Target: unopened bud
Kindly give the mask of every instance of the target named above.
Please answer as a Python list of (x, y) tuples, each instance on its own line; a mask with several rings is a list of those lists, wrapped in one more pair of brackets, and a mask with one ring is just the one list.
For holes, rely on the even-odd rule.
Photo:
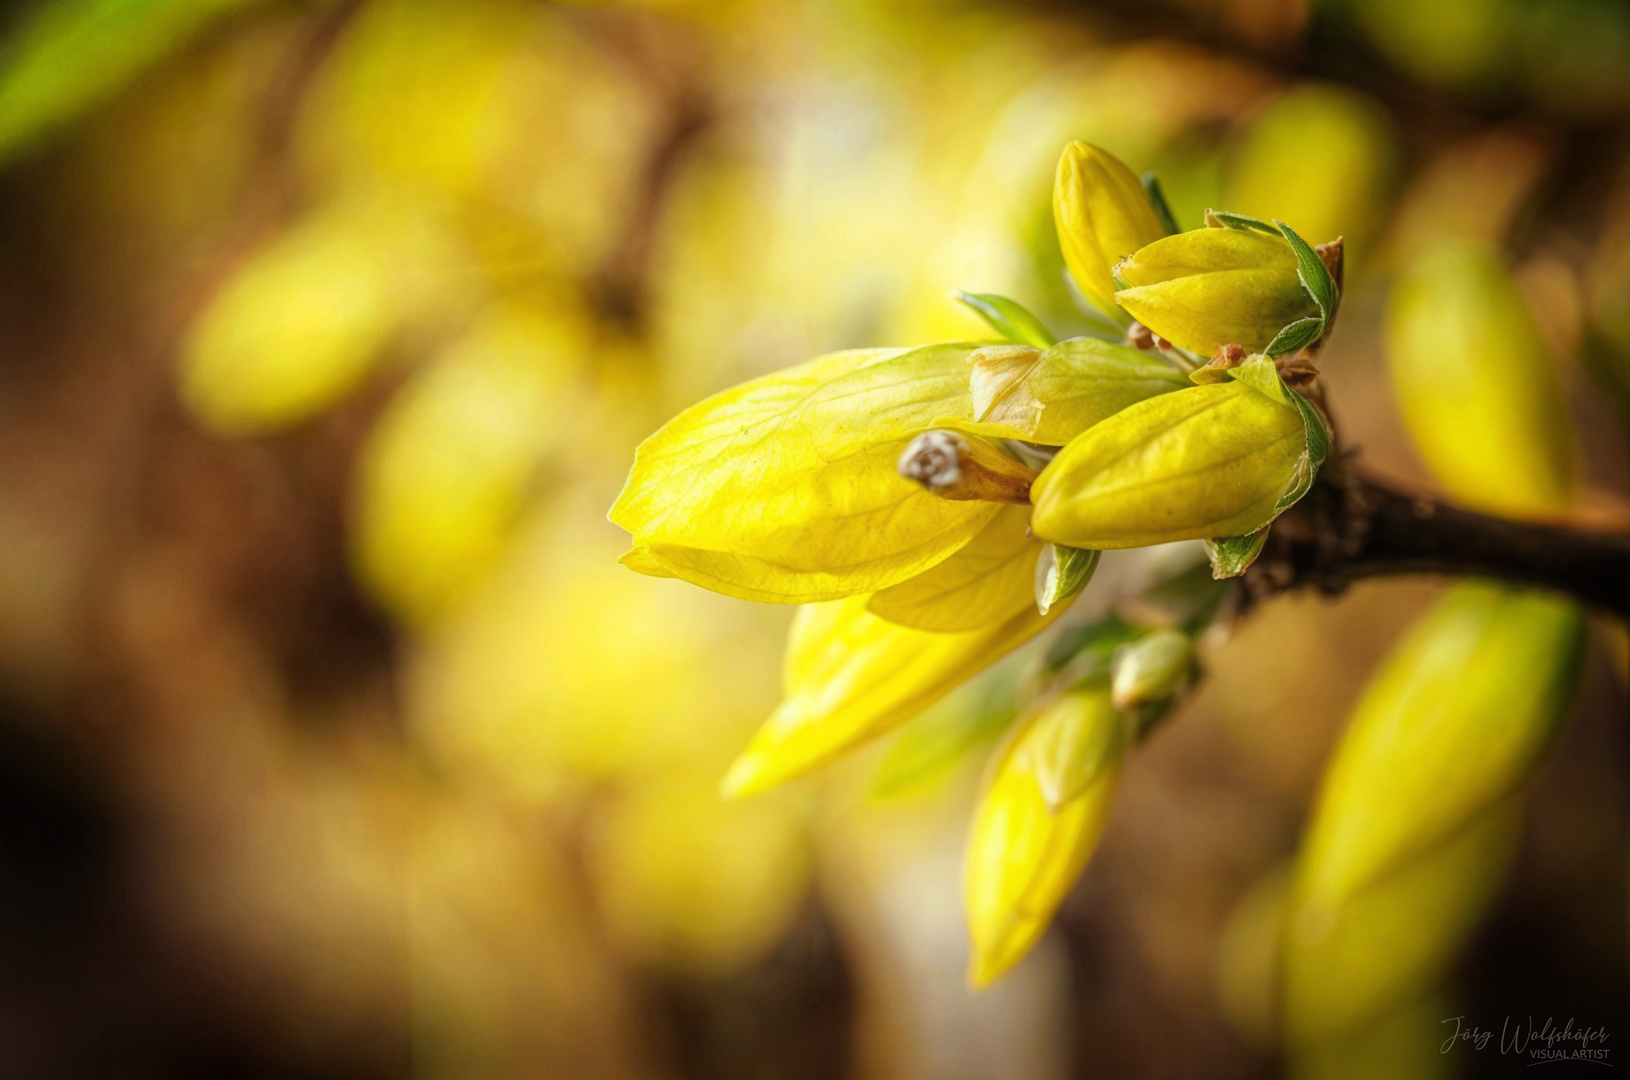
[(1158, 336), (1205, 356), (1228, 344), (1240, 344), (1250, 352), (1262, 352), (1286, 325), (1317, 313), (1318, 308), (1302, 286), (1295, 252), (1284, 238), (1248, 229), (1204, 228), (1155, 241), (1114, 267), (1119, 289), (1114, 300)]
[(969, 438), (951, 430), (933, 430), (918, 436), (909, 443), (896, 464), (900, 475), (921, 484), (932, 493), (946, 499), (1028, 503), (1030, 487), (1038, 473), (1013, 460), (982, 439)]
[(1160, 701), (1178, 692), (1189, 679), (1193, 664), (1194, 647), (1187, 635), (1175, 629), (1158, 629), (1134, 642), (1121, 646), (1115, 655), (1112, 679), (1112, 699), (1116, 709), (1129, 710)]
[(1115, 306), (1112, 267), (1120, 260), (1167, 234), (1138, 178), (1126, 165), (1100, 148), (1075, 141), (1065, 148), (1057, 169), (1054, 193), (1054, 215), (1062, 252), (1071, 276), (1083, 296), (1107, 315), (1124, 322), (1127, 317)]

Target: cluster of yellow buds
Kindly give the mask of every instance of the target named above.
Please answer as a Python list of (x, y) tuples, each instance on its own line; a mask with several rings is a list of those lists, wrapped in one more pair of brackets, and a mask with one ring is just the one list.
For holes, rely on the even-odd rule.
[[(1315, 250), (1285, 225), (1209, 211), (1205, 228), (1178, 234), (1157, 185), (1098, 148), (1073, 142), (1060, 160), (1053, 201), (1062, 251), (1077, 292), (1128, 331), (1125, 340), (1057, 339), (1037, 317), (1006, 297), (958, 293), (1003, 339), (835, 353), (730, 389), (686, 410), (643, 443), (610, 518), (634, 537), (623, 563), (642, 573), (679, 578), (744, 600), (804, 604), (788, 642), (784, 700), (724, 778), (727, 795), (752, 794), (801, 775), (904, 722), (1059, 619), (1092, 576), (1101, 550), (1205, 540), (1216, 580), (1244, 573), (1275, 518), (1308, 491), (1328, 450), (1325, 422), (1297, 389), (1313, 371), (1304, 359), (1326, 336), (1338, 302), (1339, 243)], [(974, 953), (970, 979), (981, 985), (1002, 973), (1034, 943), (1093, 851), (1127, 749), (1191, 682), (1194, 638), (1219, 607), (1211, 597), (1171, 625), (1098, 624), (1060, 636), (991, 770), (969, 843), (966, 895)]]

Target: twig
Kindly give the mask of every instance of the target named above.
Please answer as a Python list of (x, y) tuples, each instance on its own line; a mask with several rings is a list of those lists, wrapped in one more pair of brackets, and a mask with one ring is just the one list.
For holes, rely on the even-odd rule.
[(1630, 623), (1630, 536), (1593, 533), (1495, 518), (1398, 491), (1349, 467), (1333, 482), (1322, 482), (1275, 524), (1264, 552), (1245, 577), (1252, 599), (1307, 585), (1332, 594), (1341, 592), (1354, 580), (1375, 576), (1420, 573), (1483, 576), (1557, 590)]

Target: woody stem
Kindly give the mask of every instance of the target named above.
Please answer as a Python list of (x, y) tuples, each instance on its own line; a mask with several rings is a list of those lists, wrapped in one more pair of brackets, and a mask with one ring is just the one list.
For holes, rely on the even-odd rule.
[(1304, 499), (1279, 519), (1260, 558), (1246, 575), (1246, 586), (1254, 599), (1306, 585), (1337, 594), (1354, 580), (1375, 576), (1423, 573), (1482, 576), (1557, 590), (1630, 623), (1630, 536), (1587, 532), (1495, 518), (1405, 493), (1350, 468), (1341, 471), (1339, 484), (1321, 481)]

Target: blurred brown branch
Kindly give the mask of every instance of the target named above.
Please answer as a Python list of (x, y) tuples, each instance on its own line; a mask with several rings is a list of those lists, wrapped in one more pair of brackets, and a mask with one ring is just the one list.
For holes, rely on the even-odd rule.
[(1246, 585), (1253, 600), (1302, 586), (1313, 586), (1334, 595), (1359, 578), (1416, 573), (1478, 575), (1554, 589), (1630, 622), (1630, 536), (1587, 532), (1547, 525), (1523, 523), (1487, 516), (1402, 491), (1348, 468), (1316, 485), (1311, 493), (1276, 522), (1263, 553), (1246, 575)]

